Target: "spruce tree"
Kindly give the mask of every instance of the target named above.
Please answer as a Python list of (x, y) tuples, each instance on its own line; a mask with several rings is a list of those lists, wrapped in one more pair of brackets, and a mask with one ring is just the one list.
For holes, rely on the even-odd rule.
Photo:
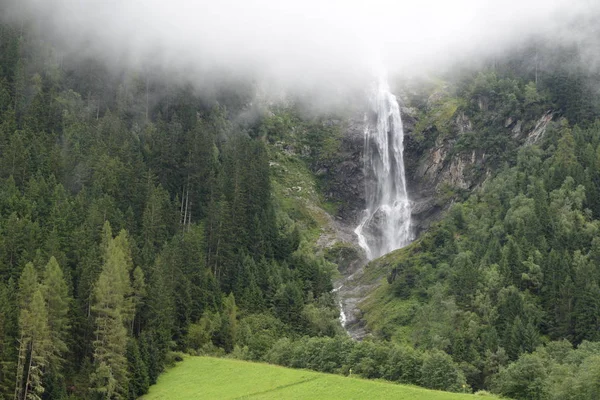
[(17, 338), (19, 333), (18, 320), (17, 290), (14, 280), (10, 279), (7, 285), (0, 284), (0, 399), (3, 395), (6, 398), (11, 397), (14, 393), (17, 368)]
[(221, 325), (220, 334), (221, 344), (226, 352), (231, 352), (236, 341), (237, 331), (237, 308), (234, 295), (231, 293), (223, 299), (223, 311), (221, 317)]
[(134, 400), (147, 392), (150, 384), (147, 367), (141, 355), (137, 341), (134, 339), (129, 339), (127, 346), (127, 353), (128, 369), (131, 375), (129, 385), (129, 399)]
[[(146, 284), (144, 274), (141, 268), (138, 266), (133, 270), (132, 289), (132, 297), (131, 299), (133, 308), (137, 311), (135, 312), (138, 313), (143, 304), (144, 300), (146, 296)], [(131, 321), (132, 334), (134, 335), (136, 318), (134, 314), (134, 317)]]

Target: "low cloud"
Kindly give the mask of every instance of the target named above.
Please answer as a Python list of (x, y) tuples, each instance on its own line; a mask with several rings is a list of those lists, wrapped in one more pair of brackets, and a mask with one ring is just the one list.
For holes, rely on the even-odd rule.
[(402, 1), (379, 0), (361, 1), (321, 0), (286, 1), (282, 0), (221, 0), (215, 1), (169, 0), (13, 0), (4, 14), (15, 20), (25, 20), (51, 38), (61, 52), (99, 58), (109, 66), (123, 67), (156, 68), (179, 75), (200, 86), (216, 74), (247, 78), (284, 90), (321, 88), (325, 92), (348, 86), (358, 87), (371, 79), (374, 70), (384, 69), (395, 75), (411, 75), (442, 68), (451, 64), (499, 54), (527, 37), (540, 34), (557, 41), (581, 40), (568, 26), (580, 15), (598, 14), (598, 6), (595, 1), (535, 0), (509, 0), (499, 1), (465, 0), (446, 1), (442, 0)]

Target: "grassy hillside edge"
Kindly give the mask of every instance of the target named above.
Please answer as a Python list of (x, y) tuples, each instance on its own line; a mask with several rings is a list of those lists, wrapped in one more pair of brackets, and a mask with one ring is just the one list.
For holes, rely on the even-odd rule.
[[(458, 400), (475, 398), (471, 395), (436, 391), (378, 381), (372, 381), (356, 378), (286, 368), (272, 365), (235, 360), (206, 357), (186, 357), (185, 360), (162, 375), (142, 400), (179, 400), (203, 398), (208, 399), (369, 399), (385, 398), (406, 399)], [(497, 398), (491, 396), (485, 398)]]

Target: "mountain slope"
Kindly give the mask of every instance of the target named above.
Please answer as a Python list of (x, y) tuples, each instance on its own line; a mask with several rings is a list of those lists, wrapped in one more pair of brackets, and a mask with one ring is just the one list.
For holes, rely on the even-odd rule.
[[(518, 78), (502, 78), (494, 74), (478, 74), (458, 91), (459, 106), (440, 122), (443, 114), (423, 114), (430, 132), (420, 130), (418, 121), (412, 134), (425, 133), (419, 140), (427, 146), (429, 135), (435, 143), (442, 134), (451, 139), (452, 147), (440, 149), (450, 157), (447, 166), (473, 155), (458, 169), (475, 178), (476, 186), (445, 185), (454, 204), (442, 218), (410, 246), (369, 263), (357, 285), (374, 285), (378, 288), (360, 305), (366, 325), (376, 337), (427, 349), (439, 349), (448, 353), (460, 366), (474, 388), (494, 388), (501, 393), (519, 398), (528, 398), (527, 390), (537, 390), (542, 398), (561, 398), (569, 389), (569, 384), (555, 375), (561, 367), (573, 373), (583, 364), (566, 362), (560, 357), (544, 354), (544, 349), (564, 342), (589, 349), (590, 364), (598, 355), (594, 346), (600, 332), (598, 230), (600, 226), (598, 202), (600, 125), (594, 121), (596, 96), (589, 104), (582, 100), (580, 112), (560, 110), (560, 103), (580, 89), (577, 85), (556, 94), (559, 100), (548, 96), (558, 87), (564, 88), (556, 76), (537, 86), (540, 93), (534, 96), (534, 82), (527, 83)], [(538, 383), (515, 383), (514, 370), (528, 368)], [(578, 381), (581, 386), (580, 398), (590, 398), (593, 389), (583, 380)], [(557, 109), (537, 120), (535, 110)], [(571, 125), (562, 115), (574, 116), (580, 125)], [(457, 121), (466, 121), (467, 130), (456, 129)], [(537, 370), (532, 366), (542, 364), (546, 366)]]

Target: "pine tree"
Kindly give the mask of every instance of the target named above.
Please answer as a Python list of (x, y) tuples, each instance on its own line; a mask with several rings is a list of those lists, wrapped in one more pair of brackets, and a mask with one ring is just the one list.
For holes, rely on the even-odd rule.
[(584, 340), (596, 341), (600, 340), (600, 287), (594, 282), (586, 284), (583, 288), (580, 287), (576, 293), (575, 298), (575, 303), (573, 312), (575, 337), (574, 339), (575, 343), (579, 343)]
[[(173, 223), (176, 219), (175, 215), (172, 211), (168, 193), (159, 185), (155, 187), (152, 183), (148, 188), (149, 193), (142, 219), (142, 232), (144, 244), (143, 247), (143, 259), (144, 265), (150, 265), (157, 252), (165, 243), (173, 232)], [(149, 175), (148, 179), (151, 183), (154, 178)]]
[(522, 258), (522, 253), (519, 245), (513, 236), (509, 236), (507, 242), (502, 251), (502, 256), (500, 264), (501, 271), (508, 284), (512, 284), (519, 285), (521, 278), (521, 274), (523, 269)]
[(44, 272), (43, 284), (42, 288), (46, 303), (48, 312), (48, 320), (50, 335), (50, 371), (54, 376), (55, 380), (61, 378), (61, 370), (65, 360), (65, 356), (68, 350), (66, 342), (70, 324), (68, 316), (70, 302), (72, 301), (68, 292), (68, 287), (61, 268), (55, 258), (51, 257)]
[(164, 360), (167, 352), (170, 348), (174, 331), (175, 321), (175, 305), (173, 283), (173, 277), (168, 268), (168, 264), (159, 257), (156, 261), (149, 274), (148, 285), (149, 289), (142, 318), (145, 322), (144, 326), (145, 328), (141, 335), (140, 345), (142, 356), (147, 367), (150, 383), (155, 383), (159, 373), (162, 372)]
[(18, 362), (15, 389), (15, 398), (19, 399), (23, 398), (24, 382), (25, 377), (29, 343), (28, 332), (28, 326), (24, 324), (30, 321), (24, 318), (29, 317), (33, 296), (38, 287), (38, 280), (37, 273), (32, 263), (27, 263), (23, 271), (19, 280), (18, 304), (19, 310), (19, 341)]
[(28, 263), (24, 269), (19, 282), (19, 345), (18, 366), (15, 387), (15, 399), (41, 399), (44, 388), (42, 379), (45, 367), (49, 364), (51, 354), (50, 333), (48, 323), (48, 315), (41, 286), (38, 282), (37, 274), (32, 263)]
[(51, 356), (50, 343), (50, 333), (48, 325), (48, 316), (42, 292), (39, 286), (33, 296), (30, 306), (30, 310), (25, 310), (22, 314), (22, 329), (28, 344), (28, 364), (24, 371), (25, 383), (23, 399), (32, 400), (41, 400), (42, 393), (44, 393), (43, 378), (45, 369), (48, 365)]
[(450, 280), (452, 293), (454, 293), (458, 304), (464, 306), (469, 306), (475, 294), (480, 278), (480, 274), (479, 270), (472, 260), (472, 256), (471, 252), (460, 252), (455, 258), (453, 264), (453, 274)]
[(131, 253), (131, 247), (128, 232), (122, 229), (116, 237), (115, 237), (113, 242), (115, 246), (119, 248), (124, 258), (124, 267), (118, 270), (120, 275), (119, 280), (121, 283), (121, 290), (123, 291), (125, 299), (123, 313), (124, 321), (130, 325), (134, 319), (136, 310), (135, 309), (135, 297), (131, 279), (134, 269), (133, 261)]
[(102, 270), (94, 289), (94, 299), (92, 309), (95, 316), (96, 338), (93, 343), (95, 372), (91, 376), (91, 389), (100, 399), (122, 399), (127, 398), (128, 390), (128, 377), (126, 352), (127, 340), (127, 325), (133, 311), (128, 297), (132, 291), (129, 274), (131, 263), (131, 258), (128, 252), (127, 234), (123, 231), (114, 239), (105, 238), (107, 242)]
[(576, 289), (573, 280), (568, 275), (559, 287), (556, 310), (555, 336), (562, 339), (573, 340), (574, 330), (574, 317), (573, 313), (574, 309), (574, 296)]

